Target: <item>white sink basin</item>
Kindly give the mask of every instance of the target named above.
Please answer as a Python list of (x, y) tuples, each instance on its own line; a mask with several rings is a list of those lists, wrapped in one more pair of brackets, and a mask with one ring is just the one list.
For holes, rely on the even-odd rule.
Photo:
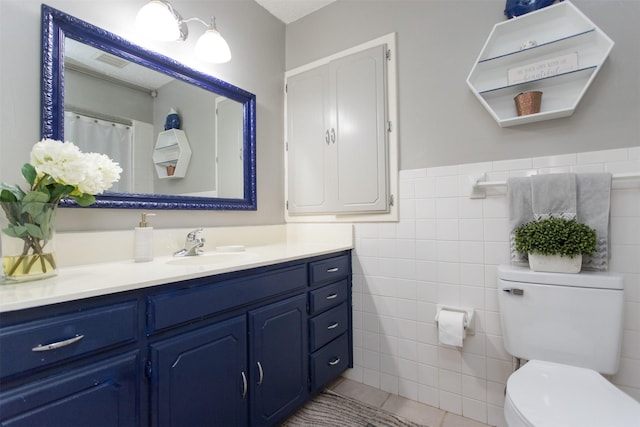
[(201, 255), (182, 257), (177, 257), (167, 261), (167, 264), (174, 265), (201, 265), (224, 264), (234, 264), (247, 262), (260, 257), (258, 254), (249, 252), (209, 252)]

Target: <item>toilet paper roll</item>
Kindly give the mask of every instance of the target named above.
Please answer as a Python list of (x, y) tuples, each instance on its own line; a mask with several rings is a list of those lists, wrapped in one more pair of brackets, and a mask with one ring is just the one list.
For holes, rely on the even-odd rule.
[(443, 344), (461, 347), (463, 346), (463, 340), (466, 335), (464, 328), (464, 322), (466, 313), (453, 311), (441, 310), (438, 317), (438, 322), (439, 342)]

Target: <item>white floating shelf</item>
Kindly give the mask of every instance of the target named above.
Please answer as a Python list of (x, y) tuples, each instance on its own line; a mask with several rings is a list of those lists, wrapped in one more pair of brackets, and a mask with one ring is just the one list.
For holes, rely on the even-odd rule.
[[(191, 150), (185, 132), (179, 129), (171, 129), (159, 133), (152, 157), (158, 177), (162, 179), (167, 179), (183, 178), (186, 174), (191, 156)], [(173, 174), (170, 174), (170, 169), (173, 169)]]
[[(467, 79), (467, 84), (476, 97), (501, 127), (505, 127), (568, 116), (572, 114), (614, 46), (613, 41), (569, 1), (565, 1), (500, 23), (494, 26)], [(562, 57), (571, 54), (577, 54), (578, 60), (577, 69), (559, 72), (550, 67), (546, 69), (542, 76), (532, 76), (522, 83), (510, 84), (507, 73), (511, 69), (530, 66)], [(517, 115), (514, 100), (515, 95), (527, 91), (543, 91), (542, 105), (539, 113), (522, 116)]]

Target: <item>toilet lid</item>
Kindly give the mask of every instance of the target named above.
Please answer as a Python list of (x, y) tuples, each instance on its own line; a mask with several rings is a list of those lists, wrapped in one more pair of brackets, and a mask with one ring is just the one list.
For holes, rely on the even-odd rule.
[(640, 422), (640, 404), (620, 390), (595, 371), (588, 369), (541, 361), (530, 361), (509, 377), (507, 387), (507, 397), (524, 423), (538, 427), (549, 426), (574, 426), (578, 427), (593, 426), (638, 426)]

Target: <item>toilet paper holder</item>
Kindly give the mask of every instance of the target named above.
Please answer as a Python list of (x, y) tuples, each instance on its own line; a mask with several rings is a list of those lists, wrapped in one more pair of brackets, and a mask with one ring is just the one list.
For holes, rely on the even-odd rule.
[(438, 319), (441, 311), (443, 310), (448, 311), (461, 312), (466, 314), (463, 324), (465, 331), (467, 335), (475, 335), (475, 309), (471, 308), (456, 307), (452, 306), (438, 304), (435, 318), (436, 326), (438, 323)]

